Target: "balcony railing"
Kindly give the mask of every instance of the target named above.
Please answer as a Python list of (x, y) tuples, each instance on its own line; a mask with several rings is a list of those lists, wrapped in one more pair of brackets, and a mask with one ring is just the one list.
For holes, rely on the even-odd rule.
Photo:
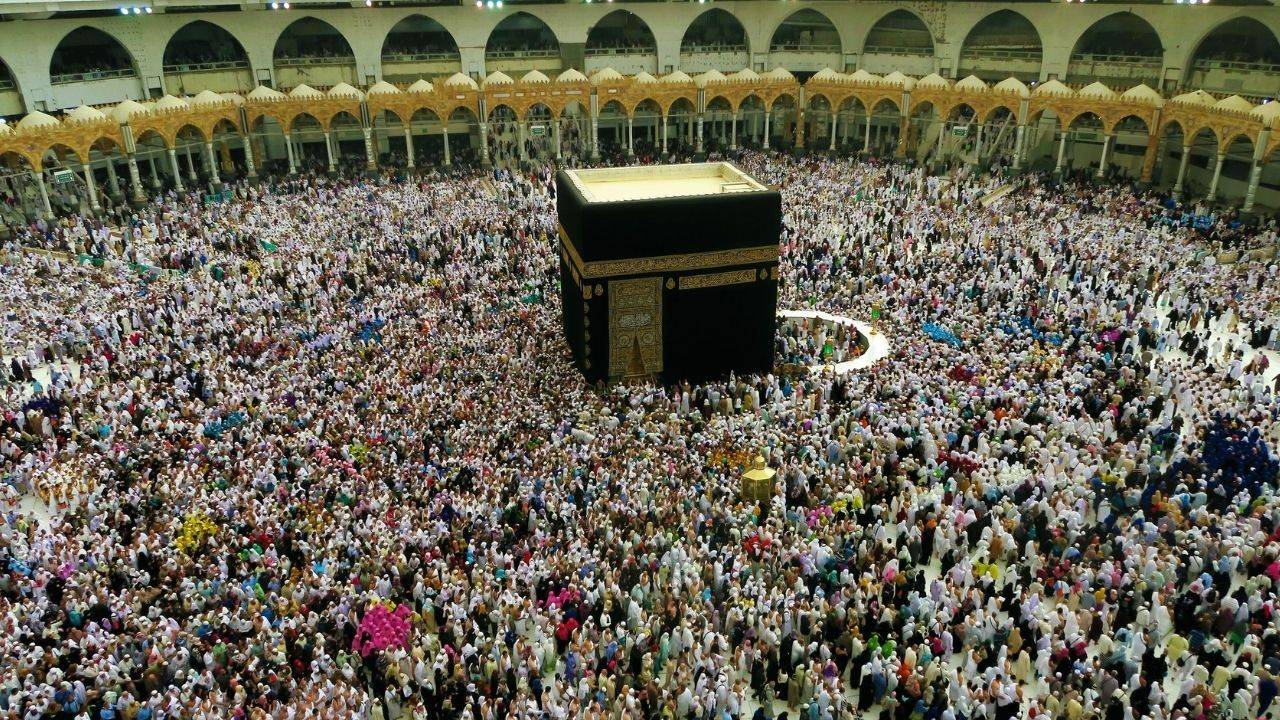
[(6, 78), (0, 78), (0, 91), (7, 91), (16, 89), (16, 84), (12, 79)]
[(1194, 70), (1200, 71), (1219, 70), (1250, 72), (1280, 73), (1280, 65), (1261, 62), (1201, 59), (1195, 61), (1192, 66)]
[(383, 55), (381, 60), (385, 63), (398, 62), (435, 62), (442, 61), (459, 60), (460, 57), (458, 51), (430, 51), (432, 52), (409, 53), (392, 53)]
[(526, 50), (504, 49), (498, 49), (486, 50), (485, 55), (486, 59), (527, 59), (556, 58), (560, 56), (559, 50), (554, 48), (546, 48), (544, 49), (530, 49)]
[(770, 52), (793, 52), (816, 53), (840, 53), (842, 49), (840, 45), (836, 44), (816, 44), (794, 43), (786, 43), (770, 46)]
[(314, 57), (279, 57), (274, 59), (274, 64), (278, 66), (317, 66), (334, 65), (355, 64), (354, 56), (316, 56)]
[(902, 56), (933, 56), (933, 48), (928, 47), (888, 46), (878, 46), (871, 45), (864, 47), (863, 54), (901, 55)]
[(249, 65), (248, 60), (230, 60), (226, 61), (219, 61), (163, 65), (163, 72), (170, 73), (200, 72), (235, 69), (248, 69)]
[(1101, 54), (1080, 54), (1071, 57), (1070, 62), (1075, 63), (1091, 63), (1137, 65), (1159, 69), (1162, 64), (1162, 58), (1158, 56), (1148, 56)]
[(683, 46), (680, 53), (685, 55), (707, 53), (747, 53), (747, 46), (744, 44), (715, 44), (711, 45), (695, 45)]
[(649, 47), (596, 47), (586, 48), (584, 53), (586, 57), (617, 56), (629, 56), (656, 55), (656, 47), (651, 46)]
[(64, 73), (51, 75), (51, 84), (56, 85), (89, 81), (93, 81), (137, 76), (132, 68), (121, 68), (123, 69), (106, 70), (77, 73)]
[(962, 50), (961, 58), (969, 60), (1009, 60), (1042, 61), (1042, 52), (1038, 50), (1024, 49), (980, 48)]

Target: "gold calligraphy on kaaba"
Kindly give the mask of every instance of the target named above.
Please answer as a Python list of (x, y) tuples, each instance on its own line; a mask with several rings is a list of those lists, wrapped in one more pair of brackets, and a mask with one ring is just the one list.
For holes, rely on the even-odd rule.
[(776, 263), (779, 258), (779, 246), (772, 245), (671, 255), (643, 257), (598, 261), (584, 261), (561, 226), (560, 231), (562, 252), (573, 270), (584, 280), (642, 274), (683, 272), (699, 270), (705, 270), (751, 264)]
[(754, 269), (744, 269), (722, 272), (679, 277), (679, 290), (687, 290), (705, 288), (754, 282), (758, 272)]

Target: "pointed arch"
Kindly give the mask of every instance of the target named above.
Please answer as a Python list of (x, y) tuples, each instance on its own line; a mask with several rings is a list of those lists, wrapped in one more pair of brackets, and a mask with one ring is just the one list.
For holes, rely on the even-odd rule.
[(52, 84), (137, 75), (135, 59), (120, 40), (103, 30), (88, 26), (80, 26), (65, 34), (55, 47), (50, 63), (49, 73)]
[(543, 55), (558, 55), (560, 51), (559, 40), (549, 25), (539, 17), (527, 11), (519, 11), (503, 18), (491, 31), (486, 41), (485, 50), (486, 59), (497, 54), (505, 55), (520, 54), (531, 56), (536, 53)]
[(401, 19), (388, 32), (381, 47), (381, 59), (385, 62), (425, 60), (460, 59), (459, 47), (452, 33), (435, 19), (421, 13), (413, 13)]
[(589, 29), (584, 50), (589, 54), (612, 54), (621, 51), (640, 53), (657, 53), (656, 40), (651, 28), (641, 17), (626, 9), (617, 9), (603, 16)]
[(177, 71), (183, 66), (243, 67), (248, 65), (248, 55), (242, 44), (233, 34), (221, 26), (207, 20), (200, 19), (189, 22), (178, 29), (172, 34), (166, 44), (163, 56), (163, 65), (166, 72)]
[(1145, 19), (1129, 11), (1120, 11), (1102, 18), (1091, 25), (1076, 39), (1069, 59), (1066, 80), (1071, 83), (1087, 83), (1095, 81), (1118, 87), (1128, 87), (1141, 83), (1158, 87), (1164, 51), (1163, 42), (1155, 28)]
[(843, 42), (839, 31), (827, 15), (813, 8), (803, 8), (792, 13), (780, 22), (773, 31), (770, 42), (770, 52), (793, 50), (804, 52), (833, 52), (838, 53), (843, 51)]
[(332, 24), (311, 16), (305, 16), (294, 21), (283, 30), (277, 38), (273, 51), (273, 61), (331, 58), (337, 60), (354, 61), (354, 53), (348, 39)]
[(958, 76), (975, 75), (984, 80), (993, 81), (1012, 75), (1023, 80), (1038, 80), (1043, 57), (1043, 38), (1035, 26), (1025, 15), (1009, 9), (1001, 9), (984, 16), (969, 30), (961, 46)]
[(682, 36), (680, 51), (681, 55), (712, 51), (721, 48), (731, 52), (750, 52), (749, 39), (744, 26), (736, 17), (722, 8), (711, 8), (697, 16), (688, 26)]
[(1269, 27), (1254, 17), (1243, 15), (1220, 23), (1207, 31), (1195, 45), (1188, 66), (1211, 61), (1240, 61), (1241, 56), (1247, 58), (1244, 62), (1253, 64), (1274, 65), (1280, 64), (1280, 42)]
[(934, 43), (932, 32), (922, 17), (913, 11), (899, 8), (883, 15), (872, 25), (863, 42), (862, 53), (923, 55), (932, 56), (934, 52)]

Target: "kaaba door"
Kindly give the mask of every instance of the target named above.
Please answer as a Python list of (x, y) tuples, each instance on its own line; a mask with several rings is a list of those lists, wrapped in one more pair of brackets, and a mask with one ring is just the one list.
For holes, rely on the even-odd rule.
[(609, 317), (609, 377), (616, 378), (659, 375), (663, 369), (663, 344), (662, 289), (660, 276), (609, 281), (608, 287)]

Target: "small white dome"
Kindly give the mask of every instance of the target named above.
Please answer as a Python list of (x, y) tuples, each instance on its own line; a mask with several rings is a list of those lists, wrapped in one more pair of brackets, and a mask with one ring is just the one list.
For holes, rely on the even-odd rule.
[(642, 71), (636, 74), (633, 78), (638, 84), (650, 84), (658, 82), (657, 78), (646, 72)]
[(219, 94), (221, 98), (232, 103), (237, 106), (241, 106), (245, 103), (245, 99), (237, 93), (233, 92), (227, 92)]
[(609, 82), (615, 82), (623, 80), (623, 76), (617, 71), (610, 67), (606, 67), (597, 71), (591, 75), (590, 81), (594, 84), (599, 84)]
[(1174, 97), (1173, 101), (1179, 103), (1208, 107), (1214, 106), (1216, 99), (1210, 94), (1202, 90), (1198, 90), (1191, 92), (1182, 94)]
[(1280, 102), (1275, 101), (1271, 101), (1255, 107), (1250, 111), (1250, 115), (1257, 118), (1267, 127), (1275, 127), (1280, 116)]
[(486, 76), (481, 84), (482, 87), (498, 86), (502, 86), (514, 84), (514, 81), (511, 77), (500, 71), (496, 71)]
[(467, 75), (460, 72), (456, 72), (443, 82), (446, 87), (463, 87), (475, 90), (479, 87), (475, 80)]
[[(434, 92), (434, 87), (429, 81), (420, 78), (413, 83), (408, 87), (408, 92), (413, 93), (430, 93)], [(462, 76), (469, 81), (472, 79), (468, 77)], [(474, 87), (474, 82), (471, 82), (471, 87)], [(445, 85), (449, 85), (447, 81)]]
[(722, 73), (714, 69), (711, 69), (699, 75), (695, 78), (695, 82), (698, 87), (704, 87), (710, 83), (723, 82), (726, 78)]
[(915, 83), (914, 79), (907, 76), (901, 72), (896, 70), (882, 77), (882, 84), (898, 87), (914, 87)]
[(126, 99), (115, 106), (110, 112), (111, 116), (118, 122), (125, 123), (135, 114), (142, 114), (148, 112), (147, 108), (141, 104), (131, 99)]
[(984, 92), (990, 89), (986, 83), (974, 75), (969, 75), (956, 83), (955, 88), (973, 92)]
[(194, 106), (203, 106), (221, 104), (225, 99), (216, 93), (206, 89), (197, 94), (189, 103)]
[(348, 99), (362, 100), (364, 96), (358, 89), (345, 82), (339, 82), (330, 89), (327, 94), (330, 97)]
[(993, 88), (995, 91), (1017, 95), (1021, 98), (1028, 98), (1030, 95), (1030, 90), (1026, 84), (1014, 77), (1009, 77), (996, 84)]
[(60, 124), (58, 120), (52, 116), (40, 111), (35, 111), (24, 116), (17, 124), (17, 129), (22, 130), (39, 129), (51, 127), (56, 127)]
[(66, 114), (66, 119), (73, 122), (94, 122), (107, 119), (107, 116), (100, 111), (88, 105), (81, 105)]
[(556, 77), (557, 82), (582, 82), (587, 81), (587, 77), (581, 72), (573, 68), (568, 68)]
[(1251, 112), (1255, 106), (1248, 101), (1237, 95), (1232, 95), (1217, 102), (1214, 107), (1218, 109), (1236, 112), (1247, 113)]
[(778, 67), (766, 72), (763, 76), (765, 79), (777, 81), (794, 81), (794, 76), (786, 69), (782, 67)]
[(283, 93), (263, 85), (259, 85), (247, 94), (247, 99), (251, 101), (264, 101), (279, 100), (286, 97)]
[(1163, 99), (1159, 93), (1145, 84), (1139, 84), (1126, 91), (1121, 95), (1122, 99), (1130, 101), (1142, 102), (1157, 105), (1162, 105)]
[(946, 88), (950, 85), (946, 80), (936, 73), (931, 73), (919, 79), (916, 83), (916, 88)]
[[(401, 93), (401, 91), (394, 85), (384, 80), (377, 82), (368, 88), (367, 95), (371, 96), (376, 95), (392, 95)], [(418, 82), (426, 82), (421, 80)]]
[(163, 110), (188, 109), (190, 104), (185, 100), (169, 94), (166, 94), (155, 103), (156, 109)]
[(1069, 87), (1054, 78), (1048, 81), (1037, 86), (1032, 92), (1033, 96), (1071, 97), (1076, 93)]
[(289, 91), (289, 96), (295, 98), (318, 99), (323, 98), (324, 94), (306, 84), (301, 84)]
[(550, 83), (549, 77), (543, 73), (535, 69), (528, 72), (521, 78), (520, 82), (526, 84), (543, 84)]
[(1087, 98), (1111, 100), (1118, 97), (1116, 92), (1100, 82), (1095, 81), (1076, 92), (1078, 96)]
[(661, 78), (661, 83), (674, 84), (684, 84), (692, 82), (692, 78), (687, 74), (679, 70), (677, 70)]
[(729, 79), (736, 81), (751, 81), (758, 80), (760, 76), (750, 68), (744, 68), (729, 75)]
[(864, 69), (859, 69), (853, 73), (845, 76), (835, 75), (836, 79), (843, 79), (847, 82), (859, 84), (878, 84), (883, 82), (883, 78), (869, 72)]
[(840, 73), (838, 73), (829, 67), (825, 67), (814, 74), (810, 79), (820, 81), (831, 81), (843, 77)]

